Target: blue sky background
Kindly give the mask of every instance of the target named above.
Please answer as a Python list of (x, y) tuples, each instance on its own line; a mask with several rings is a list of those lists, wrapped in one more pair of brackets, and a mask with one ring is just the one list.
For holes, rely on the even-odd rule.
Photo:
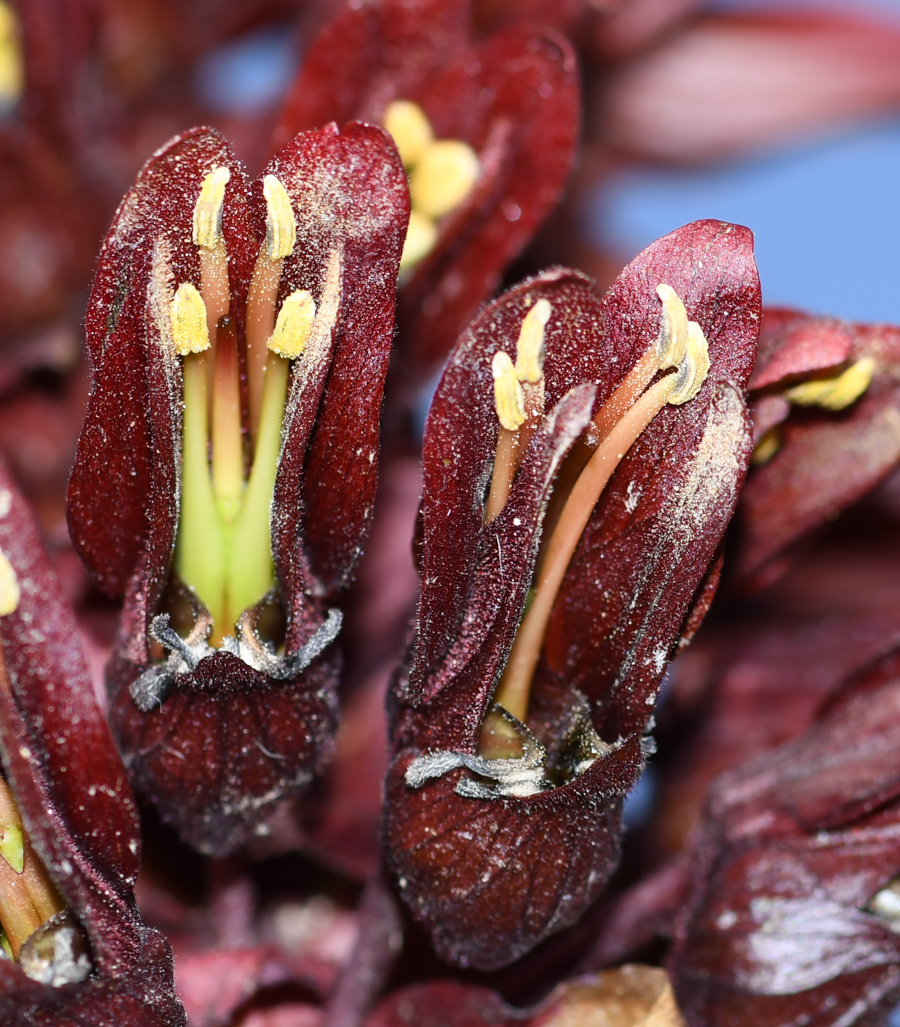
[[(599, 235), (600, 229), (624, 257), (637, 253), (656, 238), (691, 220), (709, 217), (745, 224), (754, 230), (766, 304), (794, 306), (856, 320), (900, 322), (900, 116), (798, 148), (708, 171), (636, 171), (623, 175), (589, 204), (588, 219)], [(869, 9), (900, 23), (900, 0), (790, 0), (790, 6), (828, 7), (861, 13)], [(778, 7), (778, 3), (754, 4), (744, 0), (719, 0), (719, 8)]]

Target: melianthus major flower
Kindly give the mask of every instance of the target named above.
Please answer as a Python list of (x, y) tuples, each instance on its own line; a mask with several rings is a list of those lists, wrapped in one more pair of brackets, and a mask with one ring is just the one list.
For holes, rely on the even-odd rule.
[(885, 1023), (900, 994), (900, 861), (898, 857), (900, 766), (897, 755), (900, 736), (900, 651), (895, 645), (832, 692), (809, 728), (786, 744), (722, 775), (710, 788), (704, 820), (690, 847), (692, 888), (679, 920), (669, 963), (676, 994), (689, 1024), (725, 1023), (763, 1027), (802, 1022), (840, 1025)]
[(5, 466), (0, 468), (0, 874), (0, 1022), (48, 1027), (100, 1027), (104, 1025), (171, 1027), (186, 1021), (174, 992), (171, 949), (161, 934), (143, 925), (133, 897), (140, 852), (139, 818), (123, 765), (97, 702), (75, 621), (43, 552), (34, 521)]
[(438, 373), (456, 339), (478, 311), (480, 304), (497, 290), (506, 267), (518, 256), (560, 197), (573, 161), (579, 126), (580, 95), (576, 58), (567, 40), (539, 19), (505, 28), (483, 39), (474, 39), (472, 0), (368, 0), (344, 6), (313, 43), (286, 101), (274, 136), (279, 143), (297, 132), (334, 120), (362, 119), (383, 125), (393, 134), (410, 176), (412, 208), (398, 307), (398, 379), (409, 389)]
[(120, 207), (102, 251), (86, 321), (94, 384), (69, 489), (69, 523), (75, 545), (102, 588), (125, 599), (121, 637), (108, 668), (111, 720), (136, 784), (189, 841), (208, 852), (226, 852), (258, 828), (267, 810), (308, 782), (329, 755), (335, 722), (340, 614), (333, 604), (348, 580), (370, 520), (377, 477), (378, 421), (393, 326), (394, 290), (408, 211), (408, 193), (403, 169), (390, 138), (376, 127), (354, 124), (301, 133), (282, 149), (252, 186), (221, 136), (202, 128), (178, 136), (150, 159)]
[(389, 863), (405, 900), (447, 960), (486, 969), (502, 967), (578, 917), (603, 886), (618, 858), (622, 800), (641, 772), (654, 705), (668, 659), (704, 615), (716, 583), (720, 542), (732, 514), (750, 455), (749, 421), (743, 397), (759, 330), (759, 286), (747, 229), (707, 220), (690, 225), (655, 243), (624, 270), (605, 298), (580, 274), (558, 269), (522, 283), (487, 308), (455, 348), (429, 414), (424, 445), (420, 599), (409, 667), (396, 682), (392, 704), (391, 761), (386, 784), (385, 834)]

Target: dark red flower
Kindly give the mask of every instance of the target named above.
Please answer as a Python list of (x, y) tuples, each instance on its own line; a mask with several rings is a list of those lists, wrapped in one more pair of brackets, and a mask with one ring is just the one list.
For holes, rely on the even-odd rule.
[[(0, 621), (0, 752), (3, 766), (3, 848), (0, 857), (0, 921), (19, 963), (0, 958), (0, 1019), (4, 1023), (90, 1027), (108, 1023), (153, 1027), (185, 1023), (184, 1015), (173, 991), (171, 950), (161, 935), (143, 925), (132, 892), (138, 868), (140, 842), (137, 813), (124, 769), (96, 700), (74, 618), (65, 604), (39, 540), (34, 522), (6, 469), (0, 465), (0, 544), (3, 612)], [(20, 870), (8, 845), (16, 806), (26, 833)], [(20, 938), (25, 889), (34, 899), (39, 927), (29, 939)], [(43, 912), (58, 910), (48, 921)]]
[[(396, 684), (387, 788), (387, 855), (403, 895), (445, 959), (482, 968), (501, 967), (577, 918), (602, 887), (618, 858), (621, 804), (643, 767), (643, 739), (667, 662), (683, 635), (693, 629), (711, 599), (718, 545), (729, 521), (749, 456), (749, 425), (741, 391), (752, 366), (759, 318), (759, 291), (749, 232), (732, 224), (696, 222), (657, 242), (628, 266), (602, 301), (587, 278), (561, 269), (524, 282), (487, 308), (460, 341), (438, 388), (425, 433), (421, 560), (422, 587), (409, 669)], [(658, 370), (673, 365), (661, 356), (672, 334), (692, 340), (679, 364), (679, 382), (691, 381), (691, 368), (710, 360), (684, 391)], [(524, 397), (524, 421), (507, 423), (502, 389), (517, 378)], [(531, 368), (529, 354), (546, 353), (542, 374)]]
[[(432, 376), (483, 301), (497, 289), (502, 274), (558, 200), (570, 168), (577, 136), (579, 97), (574, 55), (562, 35), (521, 26), (506, 29), (477, 44), (472, 41), (470, 0), (429, 0), (411, 5), (400, 0), (377, 0), (362, 5), (348, 4), (317, 38), (289, 95), (276, 134), (276, 142), (330, 120), (362, 119), (389, 126), (411, 173), (413, 212), (399, 304), (398, 373), (409, 386)], [(425, 175), (422, 154), (431, 139), (461, 160), (457, 171)], [(454, 200), (450, 193), (458, 184), (461, 194)]]
[(379, 412), (393, 327), (394, 287), (408, 208), (406, 180), (390, 138), (377, 128), (355, 124), (300, 134), (280, 151), (252, 187), (221, 136), (201, 128), (177, 137), (149, 160), (122, 204), (102, 250), (86, 322), (94, 385), (69, 489), (69, 524), (76, 547), (100, 584), (112, 594), (125, 594), (122, 637), (108, 670), (112, 722), (135, 782), (192, 843), (211, 853), (228, 850), (258, 828), (267, 810), (308, 782), (330, 754), (336, 709), (338, 611), (331, 607), (349, 578), (370, 520), (375, 489)]
[(751, 472), (741, 500), (742, 537), (735, 571), (746, 587), (761, 587), (781, 573), (802, 542), (882, 482), (900, 461), (900, 419), (896, 370), (900, 357), (900, 329), (886, 325), (863, 325), (786, 310), (766, 310), (760, 337), (760, 358), (750, 383), (756, 435), (755, 469)]
[(679, 1003), (691, 1025), (764, 1027), (796, 1022), (843, 1025), (880, 1023), (900, 995), (900, 919), (900, 859), (897, 840), (900, 833), (900, 651), (895, 649), (844, 686), (802, 736), (740, 770), (724, 775), (712, 789), (705, 823), (694, 847), (693, 892), (683, 915), (670, 962)]

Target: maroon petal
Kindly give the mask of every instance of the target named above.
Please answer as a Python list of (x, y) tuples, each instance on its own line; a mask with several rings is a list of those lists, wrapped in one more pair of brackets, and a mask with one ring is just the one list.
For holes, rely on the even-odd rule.
[(802, 379), (816, 377), (816, 372), (838, 371), (866, 356), (876, 361), (872, 380), (862, 397), (842, 411), (830, 411), (819, 408), (794, 408), (777, 422), (781, 446), (769, 461), (752, 472), (741, 498), (742, 535), (736, 570), (744, 588), (753, 589), (768, 583), (782, 571), (792, 551), (804, 540), (881, 483), (900, 461), (900, 423), (897, 412), (898, 393), (893, 371), (900, 359), (900, 329), (891, 326), (854, 324), (780, 311), (764, 320), (764, 362), (757, 379), (761, 398), (769, 398)]
[(0, 520), (0, 547), (16, 571), (21, 596), (16, 611), (0, 619), (0, 642), (7, 671), (0, 684), (0, 741), (5, 771), (33, 845), (69, 907), (84, 928), (90, 940), (96, 974), (79, 985), (58, 989), (28, 980), (14, 964), (0, 963), (0, 1016), (8, 1023), (93, 1024), (104, 1022), (163, 1024), (184, 1023), (183, 1014), (173, 993), (171, 952), (161, 936), (143, 926), (131, 895), (138, 868), (139, 839), (137, 813), (124, 770), (97, 702), (73, 615), (67, 609), (38, 538), (36, 528), (6, 469), (0, 466), (0, 492), (4, 512)]
[(419, 3), (413, 8), (399, 0), (380, 0), (360, 8), (349, 6), (322, 32), (307, 58), (283, 110), (276, 137), (281, 142), (294, 132), (332, 120), (361, 119), (379, 122), (392, 99), (412, 100), (424, 109), (438, 138), (460, 139), (472, 146), (481, 159), (482, 173), (468, 199), (442, 223), (437, 244), (402, 288), (400, 311), (402, 361), (397, 370), (408, 384), (420, 383), (438, 367), (485, 297), (495, 290), (505, 267), (520, 251), (557, 200), (568, 173), (577, 134), (578, 90), (574, 57), (566, 41), (558, 35), (515, 26), (474, 46), (469, 37), (469, 0)]
[[(616, 379), (632, 364), (657, 329), (658, 310), (654, 290), (657, 282), (668, 282), (683, 299), (690, 318), (699, 322), (708, 338), (711, 368), (697, 399), (681, 407), (663, 409), (634, 444), (604, 492), (574, 556), (551, 621), (546, 644), (547, 670), (583, 691), (604, 710), (597, 729), (608, 740), (643, 729), (648, 710), (692, 602), (733, 513), (749, 457), (750, 429), (741, 393), (752, 367), (759, 316), (759, 285), (752, 254), (752, 237), (745, 228), (705, 220), (682, 228), (652, 245), (624, 270), (603, 301), (599, 316), (607, 327), (611, 346), (624, 364)], [(603, 594), (602, 630), (597, 630), (598, 594)]]
[(876, 1023), (900, 994), (896, 965), (900, 956), (900, 939), (889, 914), (880, 912), (878, 894), (898, 877), (898, 770), (895, 758), (900, 689), (900, 657), (895, 650), (850, 682), (804, 735), (742, 771), (723, 776), (714, 789), (705, 828), (696, 845), (693, 894), (680, 926), (672, 964), (677, 993), (691, 1023), (781, 1024), (802, 1013), (818, 1015), (817, 1024)]
[[(153, 439), (149, 419), (151, 397), (147, 374), (147, 298), (157, 246), (164, 250), (170, 268), (183, 280), (199, 282), (199, 258), (191, 240), (191, 220), (198, 184), (215, 165), (227, 165), (232, 173), (226, 204), (228, 214), (241, 193), (244, 175), (223, 138), (210, 129), (195, 129), (172, 140), (148, 161), (119, 207), (102, 249), (86, 317), (87, 344), (92, 367), (93, 386), (68, 491), (68, 522), (75, 547), (101, 587), (112, 594), (122, 594), (135, 568), (149, 532), (147, 510), (154, 477)], [(247, 280), (246, 244), (234, 236), (231, 217), (223, 217), (223, 231), (238, 259), (229, 267), (232, 278)]]
[[(331, 250), (341, 252), (340, 313), (333, 335), (331, 358), (316, 381), (295, 381), (285, 421), (285, 441), (275, 493), (275, 549), (280, 581), (291, 593), (312, 587), (318, 595), (335, 596), (347, 583), (370, 525), (376, 485), (380, 410), (394, 328), (395, 284), (410, 209), (404, 172), (389, 135), (373, 126), (350, 124), (339, 133), (336, 126), (301, 134), (278, 153), (264, 173), (278, 173), (298, 209), (303, 212), (293, 255), (285, 263), (281, 288), (282, 295), (298, 288), (320, 290), (322, 269)], [(314, 581), (298, 580), (298, 552), (303, 546), (310, 562)], [(301, 502), (305, 513), (302, 520), (295, 515)]]

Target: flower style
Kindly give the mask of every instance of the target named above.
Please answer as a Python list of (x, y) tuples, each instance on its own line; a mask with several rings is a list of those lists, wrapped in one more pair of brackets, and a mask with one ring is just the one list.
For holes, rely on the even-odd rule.
[(602, 301), (584, 276), (560, 269), (524, 282), (490, 306), (458, 343), (438, 389), (425, 431), (420, 604), (409, 668), (395, 684), (385, 830), (388, 859), (404, 898), (445, 959), (486, 969), (505, 965), (577, 918), (602, 887), (617, 860), (622, 799), (640, 774), (653, 707), (669, 657), (706, 611), (717, 578), (717, 550), (735, 504), (750, 452), (749, 422), (741, 393), (751, 369), (758, 330), (759, 294), (750, 233), (737, 225), (697, 221), (654, 244), (625, 269)]
[(678, 1001), (690, 1024), (766, 1027), (799, 1022), (835, 1025), (882, 1023), (900, 996), (900, 859), (898, 855), (900, 775), (900, 650), (895, 648), (844, 684), (805, 734), (748, 765), (722, 776), (711, 790), (705, 822), (693, 846), (693, 892), (681, 918), (670, 963)]
[(78, 551), (103, 588), (126, 597), (121, 638), (107, 671), (113, 725), (135, 782), (190, 842), (208, 852), (224, 853), (246, 838), (275, 804), (304, 785), (324, 763), (333, 741), (340, 613), (332, 604), (347, 582), (370, 519), (376, 481), (379, 412), (393, 327), (394, 289), (408, 210), (406, 178), (391, 139), (379, 128), (355, 124), (300, 134), (280, 151), (252, 187), (221, 136), (202, 128), (178, 136), (151, 158), (121, 205), (102, 251), (86, 321), (94, 384), (69, 489), (69, 523)]
[(284, 107), (275, 138), (280, 143), (295, 132), (333, 120), (357, 118), (382, 124), (393, 133), (410, 175), (413, 208), (404, 258), (404, 274), (399, 301), (398, 372), (408, 387), (433, 376), (481, 303), (497, 289), (506, 266), (520, 253), (559, 198), (572, 162), (579, 123), (579, 93), (576, 63), (569, 43), (559, 33), (522, 26), (510, 27), (476, 44), (471, 40), (471, 0), (428, 0), (411, 5), (401, 0), (370, 0), (349, 5), (323, 30), (308, 54)]
[(123, 766), (96, 700), (77, 628), (41, 547), (33, 520), (5, 467), (0, 466), (0, 752), (3, 768), (0, 786), (0, 935), (7, 958), (0, 958), (0, 1020), (5, 1023), (88, 1027), (108, 1023), (151, 1027), (184, 1024), (184, 1015), (173, 991), (171, 950), (161, 935), (143, 925), (131, 894), (138, 868), (140, 838), (137, 812)]

